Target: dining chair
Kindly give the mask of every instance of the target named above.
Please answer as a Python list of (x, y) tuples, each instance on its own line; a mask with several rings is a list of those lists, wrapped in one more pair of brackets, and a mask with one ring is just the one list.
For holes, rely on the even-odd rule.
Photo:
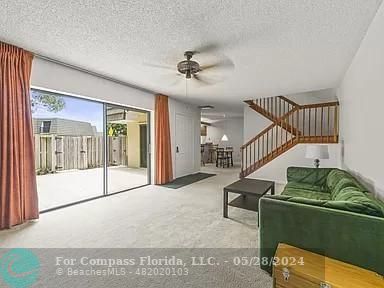
[(224, 168), (227, 163), (227, 157), (224, 148), (217, 148), (216, 151), (216, 167), (222, 167)]
[(227, 166), (228, 168), (230, 164), (232, 168), (233, 166), (233, 152), (234, 150), (232, 146), (227, 146), (225, 150), (227, 159)]
[(217, 144), (211, 144), (209, 147), (209, 163), (213, 163), (217, 160), (216, 153), (218, 146)]

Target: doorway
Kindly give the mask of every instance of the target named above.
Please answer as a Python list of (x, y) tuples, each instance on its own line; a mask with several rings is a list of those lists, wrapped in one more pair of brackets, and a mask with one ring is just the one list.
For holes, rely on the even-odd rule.
[(131, 189), (137, 187), (149, 184), (148, 153), (148, 131), (147, 127), (149, 119), (148, 112), (138, 110), (119, 106), (106, 104), (106, 105), (107, 157), (107, 194), (111, 194)]

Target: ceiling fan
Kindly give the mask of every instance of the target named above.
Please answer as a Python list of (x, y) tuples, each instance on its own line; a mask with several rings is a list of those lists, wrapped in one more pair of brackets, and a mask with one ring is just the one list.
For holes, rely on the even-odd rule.
[(214, 49), (210, 46), (198, 51), (185, 51), (184, 54), (185, 59), (177, 63), (176, 67), (154, 64), (145, 63), (145, 65), (160, 68), (171, 70), (177, 70), (177, 75), (182, 77), (188, 80), (192, 79), (196, 80), (203, 84), (209, 85), (214, 84), (218, 82), (213, 79), (208, 77), (205, 72), (208, 71), (219, 71), (225, 69), (234, 69), (234, 64), (230, 59), (223, 55), (219, 59), (212, 63), (208, 64), (201, 64), (191, 58), (196, 54), (204, 53), (209, 50)]

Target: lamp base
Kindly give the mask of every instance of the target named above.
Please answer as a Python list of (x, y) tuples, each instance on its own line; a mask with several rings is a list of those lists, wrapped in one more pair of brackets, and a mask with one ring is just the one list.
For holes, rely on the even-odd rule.
[(315, 168), (319, 168), (320, 164), (320, 160), (319, 159), (315, 159), (314, 162), (314, 164)]

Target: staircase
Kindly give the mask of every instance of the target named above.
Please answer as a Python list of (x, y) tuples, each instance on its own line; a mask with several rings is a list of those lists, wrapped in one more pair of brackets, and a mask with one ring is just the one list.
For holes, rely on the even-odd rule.
[(242, 161), (240, 177), (245, 177), (267, 164), (299, 143), (338, 143), (338, 116), (339, 102), (332, 102), (304, 105), (300, 105), (289, 99), (283, 96), (272, 97), (245, 101), (249, 107), (262, 115), (271, 121), (272, 123), (257, 135), (246, 143), (241, 148), (241, 153)]

